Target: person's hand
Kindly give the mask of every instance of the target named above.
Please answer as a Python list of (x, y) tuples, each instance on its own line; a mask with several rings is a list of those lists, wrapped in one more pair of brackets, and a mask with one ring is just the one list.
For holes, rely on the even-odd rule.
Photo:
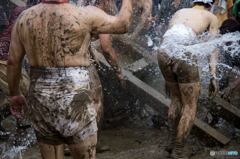
[(123, 72), (117, 74), (117, 78), (118, 78), (123, 89), (126, 90), (126, 83), (124, 75), (121, 73)]
[(218, 90), (217, 81), (214, 77), (213, 80), (212, 78), (209, 86), (209, 97), (212, 99), (214, 99), (217, 94)]
[(20, 95), (12, 96), (10, 99), (10, 108), (11, 112), (16, 118), (21, 119), (23, 116), (24, 118), (24, 112), (23, 108), (24, 106), (27, 110), (29, 108), (26, 101), (25, 97), (21, 94)]
[(225, 88), (221, 96), (222, 98), (228, 101), (230, 101), (229, 98), (232, 94), (235, 88), (231, 88), (230, 86), (226, 88)]
[(164, 88), (165, 86), (165, 90), (166, 98), (169, 98), (171, 95), (171, 90), (169, 86), (168, 86), (166, 82)]

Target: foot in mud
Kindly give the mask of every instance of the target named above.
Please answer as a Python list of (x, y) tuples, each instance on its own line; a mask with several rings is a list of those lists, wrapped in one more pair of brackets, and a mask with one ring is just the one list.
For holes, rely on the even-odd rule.
[(177, 132), (174, 130), (169, 130), (168, 138), (167, 143), (165, 149), (169, 154), (172, 154), (172, 150), (174, 145), (174, 142), (176, 138)]
[(170, 159), (189, 159), (185, 153), (183, 152), (184, 146), (186, 144), (175, 141), (174, 146), (172, 152), (171, 156), (170, 154)]

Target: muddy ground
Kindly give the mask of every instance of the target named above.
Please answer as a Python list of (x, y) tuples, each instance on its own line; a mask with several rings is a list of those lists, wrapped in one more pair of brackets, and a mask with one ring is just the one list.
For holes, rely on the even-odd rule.
[[(143, 118), (142, 119), (137, 116), (133, 118), (129, 119), (127, 123), (123, 124), (120, 126), (114, 128), (108, 129), (102, 131), (100, 137), (101, 145), (104, 147), (109, 147), (110, 150), (105, 152), (100, 153), (96, 154), (98, 159), (163, 159), (168, 158), (168, 153), (163, 150), (167, 136), (167, 127), (163, 125), (164, 126), (159, 127), (155, 127), (151, 117)], [(11, 136), (9, 140), (5, 141), (0, 141), (0, 145), (1, 159), (42, 159), (36, 143), (35, 136), (31, 127), (26, 131), (16, 131), (15, 126), (15, 120), (12, 116), (4, 122), (4, 126), (11, 132)], [(204, 143), (199, 142), (194, 136), (190, 135), (188, 139), (185, 149), (185, 151), (191, 159), (198, 159), (203, 158), (208, 159), (217, 158), (221, 159), (228, 158), (240, 159), (240, 155), (236, 156), (220, 156), (210, 157), (210, 150), (220, 151), (224, 150), (229, 151), (235, 151), (240, 150), (240, 140), (236, 139), (232, 140), (228, 145), (223, 148), (218, 147), (220, 146), (210, 147), (204, 146)], [(65, 156), (65, 159), (72, 159), (68, 156)]]

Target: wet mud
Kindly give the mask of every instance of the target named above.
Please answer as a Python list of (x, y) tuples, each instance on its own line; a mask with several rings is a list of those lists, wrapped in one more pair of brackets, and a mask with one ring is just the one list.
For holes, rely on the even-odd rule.
[[(102, 131), (100, 137), (100, 141), (102, 146), (108, 146), (111, 151), (104, 152), (96, 154), (98, 159), (163, 159), (167, 159), (169, 154), (163, 150), (163, 148), (166, 142), (168, 132), (166, 125), (161, 127), (154, 127), (154, 123), (151, 116), (149, 116), (146, 118), (141, 118), (137, 116), (128, 120), (124, 125), (116, 127), (113, 129), (107, 129)], [(23, 132), (16, 132), (14, 127), (15, 123), (14, 118), (11, 117), (4, 122), (4, 126), (11, 125), (11, 126), (6, 128), (13, 133), (18, 133), (13, 136), (7, 141), (0, 141), (1, 148), (0, 149), (2, 159), (41, 159), (40, 152), (36, 143), (32, 128), (28, 129), (27, 133)], [(240, 149), (240, 140), (236, 139), (232, 140), (229, 145), (222, 148), (216, 146), (212, 148), (205, 146), (193, 136), (191, 134), (187, 140), (186, 145), (184, 150), (188, 156), (192, 159), (197, 159), (201, 158), (212, 159), (210, 155), (210, 150), (221, 151), (223, 150), (228, 151), (235, 151)], [(238, 159), (240, 156), (218, 156), (213, 158), (221, 159), (228, 158)], [(64, 159), (71, 159), (71, 156), (65, 156)], [(27, 140), (23, 139), (27, 136)], [(13, 147), (14, 144), (17, 147)], [(32, 141), (30, 143), (27, 141)], [(28, 147), (24, 146), (28, 145)]]

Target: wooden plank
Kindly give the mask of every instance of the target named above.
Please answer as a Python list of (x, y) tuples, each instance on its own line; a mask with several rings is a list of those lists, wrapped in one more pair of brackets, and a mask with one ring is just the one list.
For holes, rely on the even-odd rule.
[(20, 6), (26, 6), (26, 5), (23, 1), (19, 0), (0, 0), (0, 5), (2, 6), (6, 9), (12, 10), (13, 9)]
[[(232, 105), (228, 102), (221, 98), (217, 96), (211, 101), (210, 101), (212, 105), (210, 108), (210, 111), (215, 114), (215, 115), (224, 119), (229, 122), (234, 124), (237, 128), (240, 128), (240, 110), (236, 107)], [(202, 91), (201, 92), (202, 94), (206, 96), (209, 95), (206, 92)]]
[[(137, 78), (130, 72), (124, 69), (122, 71), (124, 75), (127, 79), (126, 83), (127, 85), (127, 91), (138, 97), (141, 101), (147, 104), (157, 111), (160, 115), (166, 119), (167, 119), (167, 117), (169, 106), (171, 102), (171, 100), (165, 97), (165, 96), (158, 92), (154, 89)], [(203, 140), (210, 145), (214, 145), (217, 144), (223, 147), (225, 145), (229, 143), (230, 139), (223, 135), (219, 132), (214, 129), (207, 124), (203, 122), (200, 119), (196, 118), (195, 119), (193, 128), (194, 136), (195, 134), (198, 138)], [(97, 57), (100, 62), (106, 66), (110, 67), (109, 66), (102, 55), (97, 56)]]
[(150, 65), (149, 64), (149, 63), (146, 62), (144, 58), (141, 58), (141, 59), (133, 63), (126, 66), (125, 68), (131, 71), (132, 72), (137, 72)]
[(10, 0), (11, 2), (12, 3), (18, 6), (26, 6), (26, 3), (22, 2), (24, 1), (18, 0)]

